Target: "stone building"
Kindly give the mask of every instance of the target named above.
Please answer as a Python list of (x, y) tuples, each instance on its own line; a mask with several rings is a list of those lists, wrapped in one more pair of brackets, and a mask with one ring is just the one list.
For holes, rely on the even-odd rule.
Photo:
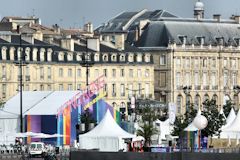
[(143, 10), (139, 12), (124, 12), (118, 15), (103, 25), (96, 29), (96, 32), (103, 37), (103, 41), (107, 40), (115, 35), (121, 33), (125, 36), (125, 41), (137, 47), (153, 54), (154, 64), (154, 83), (155, 99), (166, 103), (173, 102), (177, 105), (177, 113), (184, 113), (187, 99), (195, 104), (195, 108), (202, 107), (203, 100), (212, 98), (216, 99), (219, 108), (228, 100), (233, 100), (238, 108), (239, 100), (239, 91), (237, 86), (240, 84), (240, 76), (238, 72), (240, 65), (240, 59), (239, 55), (240, 51), (240, 16), (233, 16), (229, 19), (221, 19), (221, 15), (215, 14), (212, 19), (204, 19), (204, 6), (202, 2), (198, 1), (194, 7), (194, 18), (180, 18), (166, 11), (162, 10), (151, 11)]
[[(81, 65), (86, 57), (92, 65), (89, 69), (89, 83), (93, 81), (99, 76), (104, 75), (106, 78), (106, 85), (103, 87), (107, 94), (105, 100), (116, 107), (126, 108), (130, 97), (136, 94), (138, 97), (153, 98), (154, 94), (154, 78), (153, 59), (151, 54), (135, 47), (126, 44), (123, 50), (118, 50), (102, 44), (100, 43), (98, 38), (83, 38), (77, 41), (77, 40), (69, 38), (61, 39), (63, 38), (55, 39), (55, 44), (59, 43), (59, 45), (50, 44), (25, 35), (23, 33), (21, 41), (19, 35), (12, 33), (0, 32), (0, 99), (6, 101), (18, 92), (20, 73), (19, 65), (17, 65), (22, 55), (23, 59), (23, 90), (28, 91), (41, 90), (39, 91), (54, 90), (80, 90), (86, 87), (86, 68)], [(20, 42), (21, 44), (22, 52), (20, 52)], [(139, 92), (134, 92), (134, 90), (139, 90)]]

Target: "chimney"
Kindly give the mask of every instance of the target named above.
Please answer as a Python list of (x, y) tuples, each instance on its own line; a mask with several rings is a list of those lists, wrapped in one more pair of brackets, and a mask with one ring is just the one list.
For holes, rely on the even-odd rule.
[(213, 19), (217, 21), (218, 22), (222, 21), (221, 20), (221, 15), (219, 14), (214, 14), (213, 17)]
[(234, 18), (235, 22), (239, 24), (240, 24), (240, 16), (239, 15), (235, 15)]
[(28, 35), (22, 34), (21, 36), (22, 40), (23, 40), (31, 44), (34, 44), (34, 39), (33, 35)]
[(87, 38), (87, 48), (95, 51), (98, 52), (100, 51), (100, 42), (98, 37), (90, 37), (92, 38)]
[(116, 49), (120, 50), (124, 50), (125, 48), (125, 38), (124, 33), (118, 33), (114, 35), (115, 37), (115, 45)]
[(70, 38), (64, 38), (66, 39), (61, 39), (61, 47), (71, 51), (74, 51), (74, 40)]
[(93, 33), (93, 26), (91, 22), (88, 22), (88, 23), (84, 25), (84, 31), (91, 33)]

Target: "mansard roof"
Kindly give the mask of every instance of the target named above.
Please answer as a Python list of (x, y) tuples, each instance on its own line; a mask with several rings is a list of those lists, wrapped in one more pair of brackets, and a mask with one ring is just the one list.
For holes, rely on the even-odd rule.
[(144, 10), (137, 12), (123, 12), (113, 18), (107, 23), (105, 25), (101, 26), (94, 31), (101, 33), (106, 32), (126, 32), (130, 27), (135, 25), (139, 23), (142, 20), (158, 20), (164, 18), (173, 18), (177, 17), (177, 16), (167, 11), (163, 10), (147, 11), (145, 8)]
[(174, 42), (177, 44), (183, 44), (181, 37), (185, 37), (185, 44), (193, 44), (200, 45), (199, 37), (204, 37), (204, 45), (216, 45), (219, 43), (218, 39), (222, 39), (223, 45), (228, 45), (230, 42), (236, 45), (235, 40), (240, 38), (240, 25), (233, 22), (224, 22), (220, 23), (215, 21), (208, 21), (186, 20), (170, 20), (152, 21), (148, 23), (145, 27), (140, 39), (136, 44), (137, 46), (146, 47), (166, 47), (170, 42)]

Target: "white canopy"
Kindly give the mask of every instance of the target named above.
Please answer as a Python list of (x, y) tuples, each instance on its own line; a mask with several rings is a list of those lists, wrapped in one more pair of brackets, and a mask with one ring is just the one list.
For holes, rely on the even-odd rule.
[(79, 136), (79, 141), (80, 149), (99, 149), (99, 151), (105, 151), (116, 152), (123, 148), (124, 146), (124, 141), (123, 139), (136, 137), (136, 136), (125, 131), (116, 123), (111, 114), (109, 110), (108, 109), (104, 117), (100, 123), (92, 130), (84, 134), (80, 135)]
[(192, 121), (184, 130), (185, 131), (197, 131), (199, 129), (196, 127), (195, 126)]
[(240, 110), (239, 110), (237, 115), (233, 122), (227, 127), (223, 129), (223, 131), (230, 132), (235, 132), (239, 133), (240, 131), (240, 124), (239, 126), (240, 122)]

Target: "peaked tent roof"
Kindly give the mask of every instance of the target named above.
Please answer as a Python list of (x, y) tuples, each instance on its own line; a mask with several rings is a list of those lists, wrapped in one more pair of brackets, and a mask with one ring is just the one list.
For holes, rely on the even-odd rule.
[(234, 109), (232, 108), (226, 120), (226, 124), (221, 128), (226, 128), (231, 125), (231, 124), (234, 120), (236, 117), (236, 115)]
[(233, 122), (227, 127), (223, 129), (223, 131), (232, 132), (240, 132), (240, 124), (239, 126), (240, 122), (240, 110), (239, 110), (237, 115)]
[(104, 117), (100, 123), (92, 130), (84, 134), (78, 136), (81, 137), (114, 137), (127, 138), (131, 138), (136, 137), (136, 136), (125, 131), (116, 123), (111, 114), (109, 110), (108, 109)]

